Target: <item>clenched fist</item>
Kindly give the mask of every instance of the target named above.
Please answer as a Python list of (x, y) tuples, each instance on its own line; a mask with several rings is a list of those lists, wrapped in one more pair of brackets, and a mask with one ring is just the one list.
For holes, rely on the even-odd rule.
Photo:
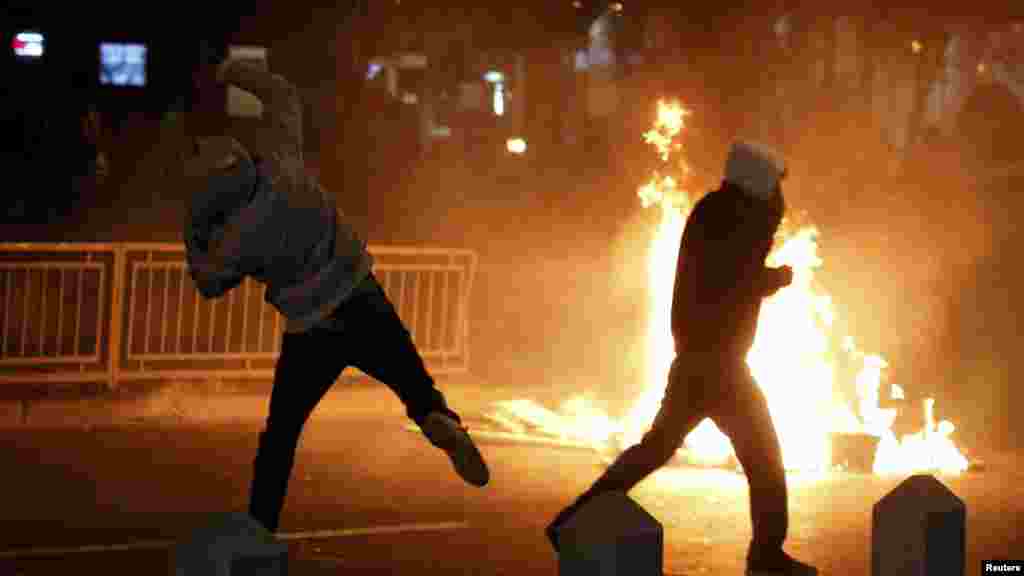
[(774, 294), (779, 290), (792, 284), (794, 274), (791, 266), (784, 266), (776, 268), (766, 268), (764, 272), (763, 283), (764, 293), (769, 296)]
[(777, 269), (780, 277), (780, 287), (786, 287), (792, 284), (794, 276), (793, 270), (791, 266), (786, 265), (781, 267)]

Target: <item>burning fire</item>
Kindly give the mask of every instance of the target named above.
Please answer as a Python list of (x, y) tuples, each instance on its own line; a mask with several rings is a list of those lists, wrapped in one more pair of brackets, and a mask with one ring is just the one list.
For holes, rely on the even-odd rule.
[[(786, 219), (767, 264), (773, 266), (790, 265), (794, 271), (793, 284), (764, 301), (756, 338), (746, 360), (765, 395), (779, 435), (786, 467), (791, 470), (826, 470), (832, 465), (831, 434), (867, 434), (879, 438), (872, 468), (876, 474), (904, 474), (931, 470), (954, 474), (967, 470), (968, 463), (949, 437), (955, 429), (950, 421), (934, 422), (933, 399), (927, 399), (925, 429), (898, 440), (892, 429), (897, 410), (879, 408), (879, 392), (886, 363), (880, 356), (861, 353), (848, 336), (839, 350), (833, 350), (832, 328), (836, 313), (832, 301), (813, 280), (822, 262), (817, 253), (817, 230), (811, 226), (796, 226)], [(660, 219), (652, 235), (647, 256), (649, 296), (646, 337), (645, 388), (622, 423), (611, 421), (581, 397), (570, 398), (557, 415), (536, 405), (501, 403), (499, 408), (542, 431), (606, 450), (622, 449), (638, 441), (653, 420), (663, 396), (675, 350), (670, 328), (670, 310), (679, 243), (693, 200), (684, 185), (690, 170), (684, 159), (672, 155), (684, 150), (679, 140), (690, 112), (676, 102), (658, 101), (655, 127), (644, 135), (645, 142), (655, 147), (664, 164), (677, 175), (656, 173), (637, 191), (643, 207), (660, 209)], [(689, 459), (711, 465), (724, 465), (734, 456), (730, 441), (710, 420), (705, 420), (687, 437), (684, 445)], [(855, 382), (859, 406), (851, 407), (836, 393), (836, 357), (844, 353), (862, 363)]]

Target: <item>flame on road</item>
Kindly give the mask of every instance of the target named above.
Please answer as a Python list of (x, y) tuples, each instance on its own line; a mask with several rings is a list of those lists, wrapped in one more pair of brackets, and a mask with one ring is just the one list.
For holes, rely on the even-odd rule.
[[(836, 347), (833, 331), (836, 307), (815, 281), (815, 272), (821, 265), (817, 242), (818, 230), (811, 226), (795, 226), (786, 219), (767, 264), (771, 266), (790, 265), (794, 271), (794, 283), (764, 301), (755, 340), (746, 361), (767, 399), (778, 433), (787, 469), (813, 471), (831, 468), (831, 434), (868, 434), (879, 438), (873, 468), (878, 475), (936, 471), (955, 474), (967, 470), (968, 463), (949, 437), (955, 428), (949, 421), (934, 422), (934, 400), (928, 399), (925, 428), (898, 440), (892, 429), (897, 410), (879, 408), (879, 396), (886, 363), (883, 357), (862, 353), (848, 336)], [(653, 421), (663, 396), (675, 350), (670, 328), (670, 313), (679, 242), (694, 199), (686, 188), (687, 167), (680, 140), (691, 112), (676, 102), (658, 101), (654, 128), (644, 135), (645, 142), (653, 146), (670, 174), (656, 173), (637, 191), (643, 207), (660, 210), (660, 219), (651, 234), (646, 261), (649, 301), (645, 341), (644, 390), (621, 423), (611, 420), (581, 396), (571, 398), (555, 413), (526, 400), (498, 404), (498, 412), (507, 420), (522, 420), (533, 430), (614, 452), (637, 442)], [(689, 460), (712, 465), (726, 464), (734, 456), (730, 441), (709, 419), (704, 421), (687, 437), (684, 446)], [(857, 406), (849, 406), (837, 392), (837, 360), (842, 354), (861, 363), (856, 382)]]

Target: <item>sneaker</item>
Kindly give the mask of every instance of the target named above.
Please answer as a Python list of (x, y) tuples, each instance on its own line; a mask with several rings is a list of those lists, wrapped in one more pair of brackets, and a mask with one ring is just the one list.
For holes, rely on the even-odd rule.
[(452, 462), (457, 473), (468, 483), (478, 487), (484, 487), (489, 481), (489, 470), (481, 454), (468, 433), (467, 429), (454, 419), (440, 412), (432, 412), (425, 419), (422, 426), (423, 432), (431, 443), (445, 451)]
[(748, 566), (746, 572), (746, 576), (817, 576), (818, 570), (814, 567), (796, 560), (781, 550), (780, 555), (769, 560), (752, 562), (748, 562)]

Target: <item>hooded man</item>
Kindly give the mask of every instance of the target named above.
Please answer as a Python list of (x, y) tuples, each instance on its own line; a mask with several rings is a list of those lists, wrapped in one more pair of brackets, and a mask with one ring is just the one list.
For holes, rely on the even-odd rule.
[(351, 364), (393, 390), (429, 441), (446, 452), (459, 475), (471, 485), (485, 486), (490, 473), (479, 451), (427, 371), (411, 337), (371, 270), (373, 259), (336, 204), (335, 198), (306, 172), (303, 159), (302, 110), (298, 92), (284, 77), (230, 58), (216, 67), (217, 82), (231, 84), (260, 98), (264, 110), (257, 137), (245, 147), (232, 137), (219, 136), (198, 141), (185, 171), (194, 189), (185, 224), (188, 269), (201, 295), (218, 299), (248, 276), (266, 285), (266, 298), (287, 320), (279, 358), (276, 365), (268, 418), (259, 438), (250, 495), (249, 513), (271, 532), (276, 533), (300, 433), (314, 408), (345, 368)]
[(765, 398), (744, 361), (753, 342), (762, 300), (793, 281), (790, 267), (769, 268), (764, 265), (784, 213), (784, 201), (779, 184), (786, 170), (778, 154), (758, 143), (737, 142), (728, 153), (723, 186), (700, 199), (687, 219), (680, 246), (670, 323), (677, 348), (660, 411), (640, 442), (624, 451), (589, 489), (554, 518), (545, 531), (557, 551), (559, 528), (594, 495), (608, 491), (626, 492), (669, 460), (700, 421), (710, 417), (730, 439), (749, 481), (753, 537), (747, 553), (747, 575), (815, 575), (816, 569), (791, 558), (782, 548), (788, 527), (787, 488), (780, 447)]

